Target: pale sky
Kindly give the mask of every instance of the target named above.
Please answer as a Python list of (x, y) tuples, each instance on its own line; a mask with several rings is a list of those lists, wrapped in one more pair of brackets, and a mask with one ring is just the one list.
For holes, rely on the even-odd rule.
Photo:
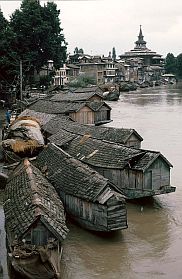
[[(68, 52), (73, 53), (75, 47), (83, 48), (85, 53), (96, 55), (107, 55), (115, 47), (117, 56), (133, 48), (139, 32), (139, 25), (141, 24), (145, 41), (147, 41), (147, 47), (152, 50), (157, 52), (165, 57), (167, 53), (171, 52), (175, 55), (182, 53), (182, 0), (97, 0), (93, 1), (85, 0), (79, 1), (69, 0), (57, 0), (56, 3), (61, 12), (60, 18), (65, 38), (68, 43)], [(4, 16), (8, 18), (15, 10), (20, 7), (21, 1), (9, 0), (0, 0), (0, 6)]]

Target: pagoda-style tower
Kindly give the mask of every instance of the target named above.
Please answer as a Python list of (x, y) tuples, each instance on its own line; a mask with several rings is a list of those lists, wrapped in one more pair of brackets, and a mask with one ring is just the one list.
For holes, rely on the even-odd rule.
[(142, 31), (141, 25), (140, 24), (139, 36), (138, 34), (138, 39), (135, 43), (135, 47), (129, 51), (128, 51), (123, 54), (119, 55), (120, 59), (124, 61), (125, 61), (126, 64), (130, 66), (130, 72), (137, 72), (137, 77), (132, 79), (137, 80), (149, 80), (147, 81), (154, 80), (158, 80), (164, 70), (163, 62), (164, 60), (161, 55), (147, 48)]
[(144, 37), (142, 33), (141, 25), (140, 24), (140, 29), (138, 39), (135, 43), (136, 45), (134, 49), (137, 49), (135, 50), (140, 49), (146, 49), (146, 41), (144, 41)]

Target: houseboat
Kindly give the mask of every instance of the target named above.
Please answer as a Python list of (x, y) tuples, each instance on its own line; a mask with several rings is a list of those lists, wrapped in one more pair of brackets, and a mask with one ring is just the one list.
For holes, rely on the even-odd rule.
[(58, 196), (54, 188), (47, 180), (38, 169), (29, 162), (28, 159), (24, 159), (12, 172), (9, 177), (5, 190), (4, 206), (5, 220), (5, 225), (7, 240), (9, 271), (10, 278), (38, 279), (53, 278), (60, 278), (60, 263), (62, 251), (62, 241), (66, 238), (68, 231), (65, 221), (65, 214), (63, 205)]
[(21, 116), (28, 116), (35, 117), (41, 123), (42, 133), (48, 137), (57, 133), (61, 128), (68, 132), (78, 135), (84, 136), (85, 134), (89, 134), (93, 138), (113, 142), (125, 145), (129, 147), (141, 148), (141, 144), (143, 139), (135, 129), (127, 128), (120, 128), (100, 126), (86, 125), (75, 122), (71, 120), (68, 116), (60, 115), (59, 116), (50, 114), (43, 113), (28, 109), (25, 109), (21, 114)]
[(108, 104), (103, 101), (103, 97), (98, 94), (94, 93), (60, 93), (55, 95), (49, 99), (39, 100), (35, 103), (29, 106), (29, 109), (39, 112), (48, 113), (48, 114), (65, 115), (74, 121), (82, 124), (86, 124), (99, 125), (111, 122), (111, 108)]
[(123, 145), (105, 141), (91, 138), (89, 135), (79, 136), (63, 130), (61, 130), (47, 139), (54, 143), (63, 149), (72, 156), (93, 168), (102, 175), (116, 185), (123, 192), (127, 199), (132, 199), (174, 192), (176, 188), (170, 185), (170, 170), (172, 166), (170, 162), (159, 152), (128, 147)]
[[(125, 199), (120, 189), (115, 185), (96, 171), (85, 164), (74, 158), (54, 144), (48, 144), (40, 154), (39, 154), (34, 162), (35, 166), (39, 168), (49, 181), (54, 186), (64, 205), (66, 212), (81, 226), (89, 230), (96, 231), (110, 232), (110, 231), (126, 229), (127, 227), (127, 213)], [(93, 153), (89, 156), (95, 155)]]

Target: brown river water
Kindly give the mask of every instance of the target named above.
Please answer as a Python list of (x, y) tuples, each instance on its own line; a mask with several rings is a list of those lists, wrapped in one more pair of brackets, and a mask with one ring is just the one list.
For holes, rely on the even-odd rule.
[[(182, 84), (143, 89), (139, 91), (126, 93), (122, 93), (118, 102), (107, 102), (112, 108), (112, 116), (113, 122), (107, 126), (134, 128), (143, 138), (142, 148), (159, 151), (172, 163), (173, 167), (171, 171), (171, 185), (176, 187), (176, 192), (171, 194), (163, 195), (148, 199), (127, 203), (128, 215), (128, 229), (111, 234), (94, 234), (79, 227), (72, 223), (68, 224), (70, 232), (64, 243), (64, 249), (62, 261), (62, 279), (153, 279), (182, 279), (182, 171), (181, 167), (182, 155)], [(1, 200), (0, 203), (0, 257), (1, 263), (4, 269), (4, 279), (8, 278), (5, 265), (6, 254), (5, 245), (5, 235), (3, 227), (4, 220)]]

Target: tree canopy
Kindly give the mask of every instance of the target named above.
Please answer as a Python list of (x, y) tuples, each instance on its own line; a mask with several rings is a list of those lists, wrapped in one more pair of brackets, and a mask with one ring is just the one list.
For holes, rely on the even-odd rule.
[[(4, 26), (5, 31), (3, 45), (7, 46), (7, 51), (3, 53), (4, 60), (8, 60), (10, 55), (14, 63), (13, 71), (16, 71), (20, 61), (21, 60), (23, 64), (23, 69), (24, 77), (27, 81), (35, 72), (39, 73), (42, 67), (46, 65), (48, 60), (53, 60), (55, 69), (60, 68), (66, 59), (67, 44), (62, 31), (64, 30), (60, 27), (61, 23), (59, 18), (60, 14), (55, 3), (49, 2), (43, 6), (41, 6), (39, 0), (23, 0), (20, 9), (16, 10), (11, 16), (9, 22), (6, 21), (1, 12), (0, 17), (0, 26)], [(1, 29), (0, 33), (3, 37), (2, 31)], [(6, 65), (6, 61), (4, 61), (4, 65)], [(5, 50), (5, 47), (1, 48)]]
[(75, 47), (74, 52), (74, 54), (84, 54), (84, 50), (82, 48), (78, 49), (78, 47)]
[(172, 53), (168, 53), (166, 57), (165, 64), (165, 72), (168, 73), (176, 74), (176, 59)]
[(176, 59), (177, 74), (179, 78), (182, 78), (182, 53), (178, 55)]

